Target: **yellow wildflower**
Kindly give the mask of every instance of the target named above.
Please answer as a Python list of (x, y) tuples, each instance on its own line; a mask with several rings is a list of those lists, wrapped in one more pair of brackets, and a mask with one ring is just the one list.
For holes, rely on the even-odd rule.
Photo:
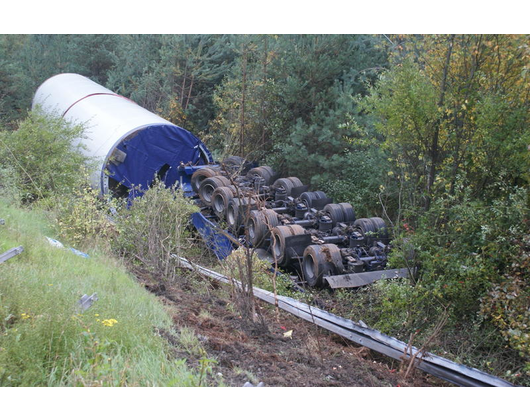
[(104, 326), (111, 327), (115, 325), (115, 324), (119, 322), (115, 319), (106, 319), (102, 321), (102, 323)]

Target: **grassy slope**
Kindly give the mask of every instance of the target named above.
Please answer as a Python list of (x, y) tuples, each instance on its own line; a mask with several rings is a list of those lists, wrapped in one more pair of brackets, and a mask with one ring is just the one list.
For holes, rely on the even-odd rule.
[[(45, 236), (55, 237), (42, 214), (11, 207), (0, 199), (0, 218), (5, 219), (5, 225), (0, 226), (0, 254), (17, 245), (24, 246), (24, 252), (0, 265), (0, 386), (61, 386), (84, 385), (138, 386), (195, 385), (198, 378), (186, 368), (182, 361), (171, 360), (164, 340), (158, 335), (158, 331), (170, 328), (170, 319), (160, 303), (133, 280), (122, 266), (103, 252), (93, 251), (91, 258), (86, 259), (66, 250), (50, 246)], [(84, 313), (79, 313), (76, 303), (82, 295), (96, 293), (100, 300)]]

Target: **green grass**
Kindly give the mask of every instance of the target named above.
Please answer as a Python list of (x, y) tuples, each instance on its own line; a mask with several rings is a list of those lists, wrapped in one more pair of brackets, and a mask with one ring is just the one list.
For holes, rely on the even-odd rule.
[[(17, 245), (24, 246), (24, 252), (0, 265), (0, 386), (192, 386), (199, 383), (199, 374), (194, 370), (190, 370), (182, 360), (178, 361), (169, 357), (168, 344), (157, 332), (172, 329), (170, 317), (159, 302), (132, 279), (123, 266), (103, 250), (92, 249), (89, 259), (82, 258), (67, 250), (50, 246), (45, 236), (56, 237), (53, 228), (49, 226), (41, 213), (12, 207), (0, 199), (0, 218), (5, 219), (5, 225), (0, 226), (0, 254)], [(81, 314), (76, 303), (83, 294), (97, 293), (99, 300), (89, 309)]]

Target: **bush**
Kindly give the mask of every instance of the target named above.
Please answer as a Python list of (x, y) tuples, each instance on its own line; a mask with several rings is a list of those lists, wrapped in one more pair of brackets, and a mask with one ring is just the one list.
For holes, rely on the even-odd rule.
[(99, 239), (109, 240), (116, 236), (116, 230), (110, 218), (110, 209), (113, 204), (118, 204), (114, 201), (110, 202), (102, 200), (98, 195), (98, 192), (87, 186), (83, 186), (80, 190), (64, 196), (54, 204), (54, 208), (55, 220), (60, 236), (73, 245), (77, 246), (82, 244), (90, 246), (99, 241)]
[(487, 295), (483, 297), (481, 305), (481, 312), (499, 329), (502, 336), (508, 343), (510, 347), (517, 351), (525, 363), (523, 370), (530, 377), (530, 235), (525, 235), (512, 241), (516, 250), (511, 264), (504, 275), (503, 281), (493, 286)]
[(416, 253), (421, 269), (417, 280), (446, 306), (451, 306), (455, 319), (474, 319), (480, 310), (480, 300), (494, 284), (499, 284), (506, 269), (511, 263), (515, 249), (512, 238), (526, 231), (525, 220), (528, 216), (526, 205), (527, 191), (522, 188), (514, 188), (503, 198), (498, 198), (490, 206), (481, 201), (463, 200), (459, 203), (453, 203), (449, 200), (440, 200), (434, 203), (430, 211), (419, 217), (416, 229), (410, 240)]
[[(19, 189), (15, 170), (11, 166), (5, 165), (7, 166), (0, 166), (0, 196), (6, 199), (10, 202), (17, 203), (21, 203), (21, 193)], [(1, 132), (0, 136), (2, 136)]]
[(83, 156), (81, 146), (74, 145), (74, 139), (82, 137), (83, 127), (70, 124), (59, 117), (50, 117), (35, 111), (29, 113), (27, 118), (20, 122), (16, 131), (0, 133), (0, 160), (3, 168), (9, 167), (13, 173), (23, 202), (33, 202), (38, 199), (42, 199), (66, 193), (73, 187), (81, 184), (83, 173), (80, 169), (89, 163), (87, 158)]
[[(515, 372), (522, 361), (528, 365), (529, 353), (528, 305), (530, 300), (525, 288), (528, 276), (528, 226), (527, 189), (504, 186), (505, 195), (486, 205), (483, 201), (473, 200), (463, 192), (458, 201), (447, 198), (435, 201), (430, 210), (422, 214), (409, 212), (407, 221), (393, 243), (395, 247), (389, 262), (394, 267), (403, 267), (407, 262), (420, 269), (411, 282), (395, 281), (378, 282), (370, 290), (378, 293), (376, 306), (380, 316), (373, 325), (387, 333), (405, 339), (407, 328), (410, 333), (420, 330), (417, 340), (427, 337), (441, 316), (447, 316), (447, 322), (436, 344), (456, 360), (514, 380), (518, 378), (505, 375), (507, 371)], [(509, 346), (502, 343), (504, 337)]]
[(173, 188), (166, 188), (162, 182), (156, 182), (141, 196), (136, 198), (130, 206), (124, 206), (115, 217), (115, 223), (118, 234), (113, 243), (115, 250), (130, 260), (142, 262), (148, 269), (153, 270), (167, 280), (173, 280), (175, 276), (175, 269), (178, 265), (178, 261), (172, 258), (172, 254), (183, 255), (187, 247), (187, 240), (191, 235), (186, 229), (190, 221), (191, 214), (199, 210), (191, 201), (183, 197), (181, 193)]

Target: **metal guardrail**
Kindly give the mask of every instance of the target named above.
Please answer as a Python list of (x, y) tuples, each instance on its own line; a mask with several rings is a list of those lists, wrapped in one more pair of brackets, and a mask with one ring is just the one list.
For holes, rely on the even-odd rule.
[(15, 256), (18, 255), (23, 252), (24, 248), (22, 246), (18, 246), (18, 247), (13, 248), (5, 252), (0, 255), (0, 263), (2, 263)]
[[(263, 289), (254, 288), (254, 296), (271, 304), (277, 304), (282, 309), (300, 318), (320, 326), (349, 340), (397, 360), (410, 360), (415, 357), (415, 367), (434, 376), (459, 386), (472, 387), (513, 387), (514, 385), (507, 381), (489, 374), (429, 353), (422, 354), (416, 347), (410, 346), (395, 338), (386, 335), (376, 330), (358, 324), (351, 320), (346, 319), (288, 297), (276, 295)], [(226, 283), (240, 285), (240, 282), (208, 269), (192, 263), (183, 257), (173, 256), (180, 260), (182, 267), (196, 271), (210, 278)]]

